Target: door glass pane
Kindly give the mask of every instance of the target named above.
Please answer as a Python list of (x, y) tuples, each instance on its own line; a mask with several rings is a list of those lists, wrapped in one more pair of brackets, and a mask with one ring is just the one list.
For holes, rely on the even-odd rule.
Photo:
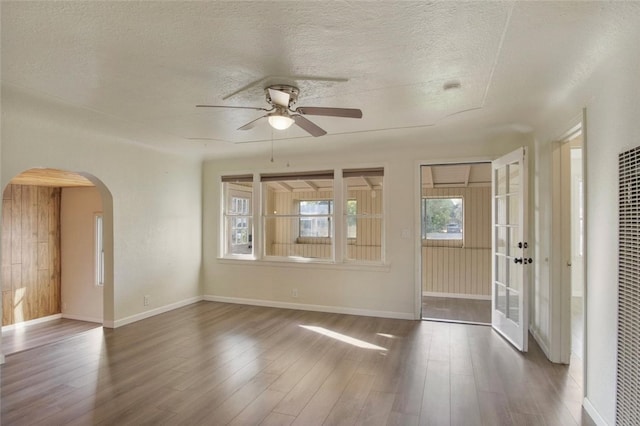
[(506, 178), (506, 166), (498, 168), (495, 172), (495, 178), (496, 192), (495, 190), (496, 195), (502, 195), (506, 194), (507, 190), (506, 183), (507, 185)]
[(497, 281), (504, 284), (506, 282), (507, 276), (506, 261), (506, 257), (502, 256), (496, 256), (496, 281)]
[(509, 280), (508, 287), (517, 291), (520, 292), (522, 288), (522, 269), (523, 267), (521, 263), (516, 264), (513, 258), (509, 260), (508, 267)]
[(519, 198), (516, 193), (508, 196), (508, 202), (509, 214), (508, 212), (509, 220), (508, 224), (518, 224), (519, 220), (520, 210)]
[(507, 254), (507, 243), (508, 245), (507, 236), (507, 232), (508, 228), (501, 226), (496, 226), (496, 249), (497, 253)]
[(497, 197), (496, 200), (497, 215), (496, 216), (497, 224), (502, 225), (506, 225), (507, 223), (507, 199), (504, 197)]
[(497, 310), (506, 315), (507, 304), (506, 301), (506, 288), (496, 282), (495, 287), (495, 298), (496, 296), (495, 304), (496, 310)]
[(509, 172), (509, 184), (508, 193), (515, 193), (519, 192), (520, 180), (520, 172), (518, 163), (513, 163), (508, 166)]
[(509, 239), (508, 254), (511, 256), (517, 257), (519, 253), (518, 250), (520, 250), (518, 246), (519, 240), (518, 232), (519, 228), (515, 226), (511, 226), (513, 227), (509, 227)]
[(508, 308), (507, 317), (516, 323), (519, 323), (519, 293), (513, 290), (507, 289), (508, 299)]

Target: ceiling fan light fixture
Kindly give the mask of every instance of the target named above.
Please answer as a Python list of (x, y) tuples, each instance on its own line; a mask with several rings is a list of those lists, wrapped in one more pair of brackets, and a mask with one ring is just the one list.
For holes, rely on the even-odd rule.
[(271, 126), (275, 129), (280, 130), (284, 130), (289, 128), (295, 121), (290, 117), (285, 115), (279, 115), (275, 114), (268, 116), (268, 121)]

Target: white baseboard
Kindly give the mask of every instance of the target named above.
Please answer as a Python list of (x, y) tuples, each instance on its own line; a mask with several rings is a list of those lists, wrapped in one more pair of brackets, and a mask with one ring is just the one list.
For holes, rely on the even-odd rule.
[(63, 312), (62, 317), (62, 318), (74, 320), (81, 321), (96, 323), (102, 324), (103, 322), (102, 318), (88, 317), (83, 316), (64, 313)]
[(585, 410), (594, 422), (599, 426), (608, 426), (608, 424), (602, 417), (588, 399), (588, 398), (585, 397), (583, 401), (583, 406)]
[(46, 322), (54, 320), (61, 319), (63, 314), (55, 314), (49, 316), (38, 318), (31, 320), (18, 323), (5, 326), (2, 327), (2, 331), (8, 331), (22, 328), (28, 326)]
[(197, 296), (160, 307), (127, 317), (112, 321), (105, 321), (103, 325), (108, 328), (116, 328), (135, 322), (157, 315), (176, 309), (204, 300), (202, 296)]
[(410, 313), (387, 311), (378, 311), (354, 308), (296, 303), (284, 302), (269, 300), (240, 298), (208, 295), (205, 295), (203, 300), (210, 301), (268, 307), (323, 312), (385, 318), (389, 318), (410, 320), (414, 320), (414, 314)]
[(423, 296), (433, 297), (450, 298), (464, 299), (481, 300), (491, 300), (491, 295), (466, 294), (455, 293), (451, 293), (431, 292), (423, 291)]

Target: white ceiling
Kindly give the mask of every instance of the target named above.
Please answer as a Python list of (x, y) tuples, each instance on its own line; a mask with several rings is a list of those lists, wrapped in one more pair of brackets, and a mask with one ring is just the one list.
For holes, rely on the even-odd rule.
[[(249, 131), (234, 130), (261, 114), (251, 110), (204, 110), (193, 107), (200, 103), (266, 107), (262, 88), (269, 83), (295, 83), (301, 90), (298, 105), (361, 108), (364, 116), (362, 120), (326, 117), (308, 117), (330, 134), (315, 140), (295, 126), (287, 131), (273, 131), (274, 139), (303, 139), (310, 149), (320, 146), (320, 139), (338, 135), (365, 134), (386, 129), (418, 129), (428, 136), (434, 128), (454, 133), (464, 126), (478, 133), (529, 132), (542, 111), (554, 104), (618, 49), (635, 48), (640, 37), (640, 4), (635, 2), (374, 2), (2, 2), (2, 90), (46, 99), (56, 104), (97, 113), (110, 122), (116, 134), (153, 147), (213, 157), (246, 154), (265, 147), (273, 135), (266, 122)], [(299, 76), (348, 79), (344, 82), (303, 80)], [(443, 84), (459, 80), (461, 88), (444, 92)], [(221, 99), (255, 81), (261, 82), (226, 100)]]

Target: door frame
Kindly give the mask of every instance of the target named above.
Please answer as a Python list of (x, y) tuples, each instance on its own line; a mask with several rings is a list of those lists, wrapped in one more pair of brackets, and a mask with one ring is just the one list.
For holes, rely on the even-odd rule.
[[(583, 235), (584, 240), (583, 255), (583, 328), (583, 342), (582, 346), (583, 360), (583, 397), (586, 396), (587, 382), (586, 372), (587, 366), (588, 315), (588, 278), (587, 273), (588, 257), (587, 242), (588, 216), (587, 211), (588, 195), (587, 147), (588, 143), (586, 109), (581, 114), (564, 134), (553, 142), (552, 151), (552, 168), (551, 185), (552, 189), (551, 226), (553, 235), (570, 235), (571, 217), (566, 205), (563, 209), (563, 199), (562, 182), (567, 180), (567, 166), (563, 167), (563, 161), (570, 149), (568, 145), (569, 141), (578, 132), (582, 132), (582, 148), (583, 218), (584, 222)], [(560, 283), (556, 285), (551, 285), (550, 298), (550, 324), (549, 357), (551, 361), (568, 364), (570, 359), (571, 347), (571, 288), (570, 275), (566, 270), (566, 254), (572, 245), (565, 242), (552, 240), (550, 272), (551, 283)]]
[(414, 290), (414, 319), (418, 320), (422, 320), (422, 275), (423, 271), (422, 258), (421, 217), (422, 177), (421, 171), (422, 166), (447, 165), (482, 163), (490, 163), (496, 158), (492, 156), (480, 156), (476, 157), (465, 157), (441, 159), (421, 160), (416, 161), (414, 167), (415, 172), (414, 179), (414, 233), (414, 262), (415, 266), (414, 271), (414, 281), (415, 285)]

